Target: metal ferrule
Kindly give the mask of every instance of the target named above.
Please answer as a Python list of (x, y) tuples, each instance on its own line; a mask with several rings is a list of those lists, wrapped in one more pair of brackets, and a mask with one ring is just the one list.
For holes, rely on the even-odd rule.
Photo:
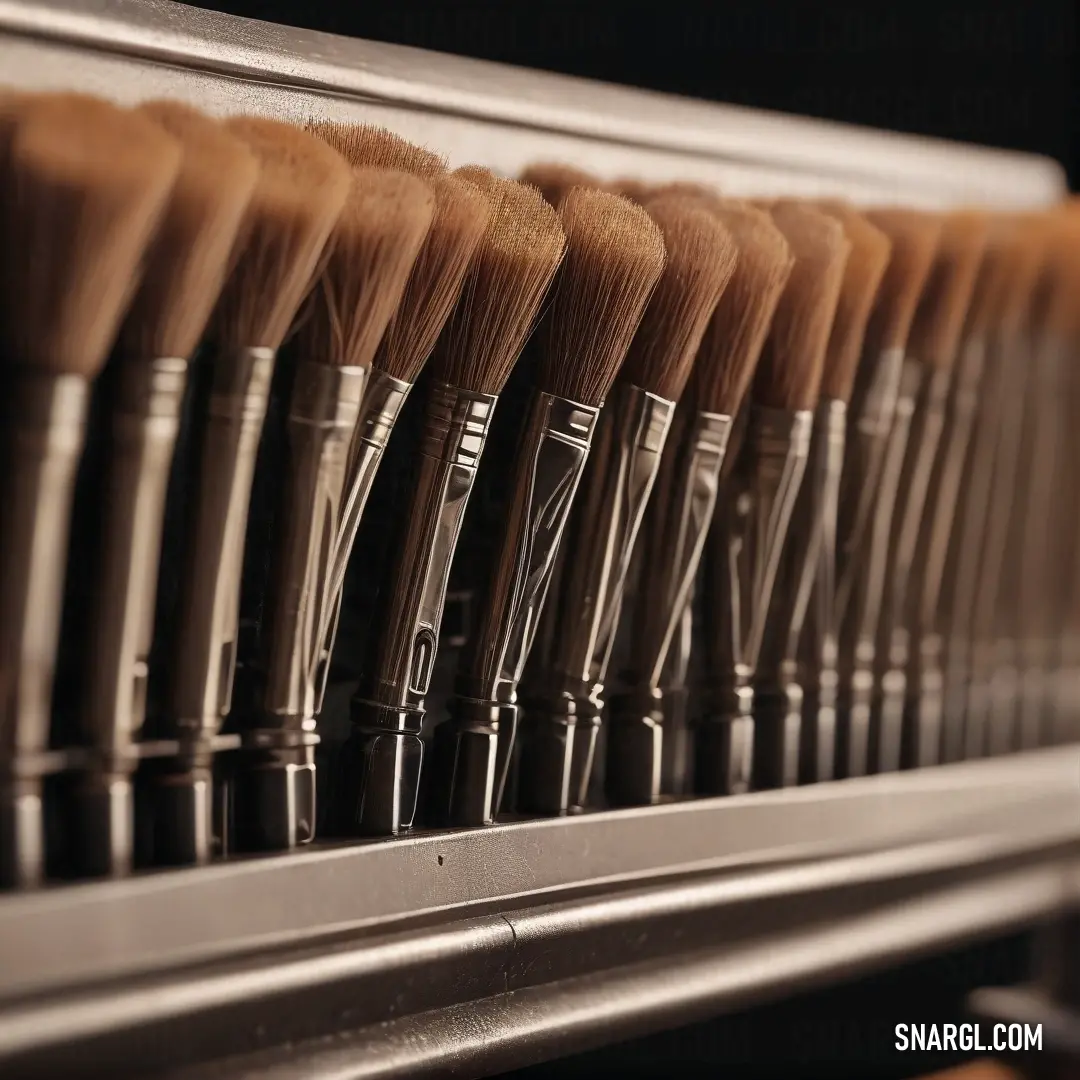
[(897, 406), (904, 355), (902, 347), (885, 350), (873, 363), (861, 363), (848, 413), (845, 460), (842, 476), (838, 512), (836, 581), (838, 618), (843, 619), (854, 592), (854, 579), (858, 576), (872, 527), (880, 478), (885, 462), (886, 448)]
[(698, 720), (695, 787), (703, 794), (725, 794), (747, 789), (751, 780), (753, 736), (753, 682), (765, 639), (766, 626), (791, 521), (808, 461), (814, 414), (808, 410), (791, 412), (754, 406), (751, 411), (740, 457), (720, 505), (710, 545), (705, 624), (706, 664), (711, 678), (704, 715)]
[(213, 791), (210, 773), (212, 741), (230, 708), (237, 647), (241, 570), (249, 501), (261, 434), (269, 400), (276, 353), (270, 348), (250, 347), (214, 356), (208, 412), (201, 422), (197, 491), (190, 534), (185, 545), (181, 606), (164, 717), (169, 733), (180, 740), (181, 750), (176, 772), (166, 780), (156, 855), (165, 862), (204, 863), (211, 857)]
[[(815, 409), (807, 469), (797, 497), (771, 601), (754, 682), (755, 754), (754, 787), (783, 787), (832, 775), (831, 751), (826, 755), (824, 746), (832, 747), (835, 723), (833, 702), (822, 715), (822, 689), (830, 680), (822, 675), (824, 662), (835, 668), (835, 630), (832, 617), (832, 576), (834, 572), (836, 518), (840, 478), (843, 467), (847, 409), (844, 401), (824, 398)], [(816, 712), (803, 714), (811, 701)]]
[(970, 339), (961, 347), (943, 410), (942, 432), (925, 502), (926, 509), (919, 532), (906, 590), (907, 668), (904, 680), (905, 700), (901, 760), (902, 768), (923, 768), (937, 763), (942, 753), (944, 616), (951, 594), (945, 585), (955, 578), (954, 526), (960, 519), (958, 510), (963, 501), (966, 469), (987, 351), (983, 339)]
[(938, 457), (951, 378), (949, 369), (926, 369), (916, 386), (907, 447), (893, 512), (874, 655), (874, 685), (871, 712), (872, 769), (877, 772), (897, 772), (904, 758), (904, 717), (909, 646), (908, 597), (918, 545)]
[[(994, 686), (1001, 644), (998, 635), (1004, 610), (1008, 608), (1009, 590), (1004, 578), (1009, 573), (1008, 554), (1015, 518), (1021, 457), (1024, 450), (1024, 395), (1032, 361), (1029, 342), (1018, 336), (1002, 346), (995, 444), (992, 451), (994, 476), (991, 500), (977, 560), (979, 578), (970, 626), (971, 653), (965, 724), (964, 754), (967, 759), (1002, 751), (1013, 742), (1015, 721), (1015, 659), (1010, 641), (1003, 648), (1009, 662), (1002, 666), (1003, 685)], [(994, 697), (999, 688), (1009, 700), (998, 716), (1001, 731), (994, 731)]]
[(1003, 342), (987, 342), (984, 377), (978, 398), (962, 485), (963, 500), (954, 528), (946, 565), (946, 580), (952, 587), (942, 609), (941, 715), (943, 720), (942, 757), (947, 763), (961, 760), (970, 753), (982, 756), (982, 725), (965, 723), (972, 663), (972, 634), (979, 596), (988, 583), (983, 579), (982, 558), (998, 479), (997, 466), (998, 435), (1004, 411)]
[(519, 795), (520, 808), (540, 813), (557, 814), (583, 806), (592, 767), (607, 670), (618, 625), (628, 571), (645, 509), (654, 485), (674, 411), (674, 403), (635, 386), (622, 383), (602, 409), (575, 508), (562, 548), (550, 601), (544, 607), (527, 678)]
[(419, 734), (436, 654), (450, 568), (460, 529), (494, 411), (496, 397), (436, 382), (432, 387), (418, 453), (415, 484), (399, 552), (387, 591), (384, 624), (380, 629), (375, 663), (352, 702), (353, 733), (343, 754), (337, 805), (338, 830), (371, 835), (395, 834), (413, 825), (424, 749)]
[(517, 689), (535, 633), (567, 517), (584, 469), (600, 409), (546, 393), (535, 394), (521, 436), (502, 539), (484, 591), (478, 602), (479, 622), (459, 662), (450, 719), (436, 730), (433, 813), (440, 821), (461, 826), (490, 824), (497, 813), (515, 736)]
[(1021, 514), (1023, 528), (1018, 552), (1013, 555), (1014, 571), (1019, 577), (1015, 630), (1018, 639), (1019, 699), (1017, 740), (1011, 749), (1031, 749), (1043, 744), (1050, 718), (1049, 680), (1053, 662), (1057, 623), (1054, 604), (1062, 583), (1055, 576), (1065, 571), (1068, 560), (1060, 537), (1064, 526), (1061, 511), (1068, 515), (1069, 505), (1062, 507), (1062, 487), (1070, 482), (1066, 477), (1068, 456), (1064, 438), (1062, 401), (1066, 400), (1065, 365), (1072, 360), (1064, 343), (1056, 337), (1044, 341), (1035, 356), (1025, 422), (1025, 435), (1029, 448), (1026, 505)]
[(133, 856), (133, 812), (130, 776), (137, 763), (133, 745), (145, 718), (149, 655), (152, 639), (161, 534), (170, 467), (179, 427), (188, 370), (186, 358), (162, 358), (150, 361), (122, 359), (118, 362), (114, 395), (110, 403), (110, 443), (104, 483), (100, 555), (88, 636), (86, 680), (77, 719), (83, 739), (91, 749), (90, 767), (74, 794), (81, 843), (78, 858), (87, 873), (116, 875), (130, 872)]
[(52, 689), (59, 633), (70, 517), (76, 473), (84, 440), (90, 394), (87, 381), (79, 376), (36, 372), (9, 366), (5, 379), (4, 474), (2, 478), (4, 527), (0, 534), (0, 685), (5, 689), (0, 700), (0, 852), (0, 884), (30, 885), (39, 881), (45, 869), (39, 755), (48, 747)]
[[(332, 652), (343, 587), (350, 556), (371, 489), (389, 439), (412, 385), (373, 368), (368, 374), (350, 447), (347, 477), (328, 588), (321, 635), (327, 655)], [(316, 711), (321, 704), (322, 692), (320, 688)]]
[(636, 584), (627, 665), (620, 678), (621, 688), (610, 700), (605, 781), (610, 802), (617, 805), (654, 803), (660, 798), (667, 704), (685, 685), (684, 629), (691, 596), (716, 502), (719, 480), (734, 420), (728, 415), (701, 411), (679, 424), (679, 418), (662, 456), (659, 476), (643, 522), (636, 557), (640, 571)]
[(272, 730), (292, 732), (312, 730), (325, 659), (324, 616), (329, 594), (350, 448), (367, 377), (367, 368), (333, 366), (306, 360), (297, 367), (287, 423), (286, 471), (282, 481), (280, 528), (273, 576), (268, 595), (262, 666), (262, 708), (254, 726), (268, 739)]
[(879, 749), (871, 723), (876, 637), (886, 586), (894, 513), (900, 488), (916, 396), (925, 371), (921, 362), (908, 358), (902, 365), (900, 382), (872, 502), (872, 512), (867, 531), (857, 551), (850, 553), (847, 579), (838, 584), (837, 604), (839, 617), (837, 748), (836, 773), (841, 778), (864, 775), (877, 770)]

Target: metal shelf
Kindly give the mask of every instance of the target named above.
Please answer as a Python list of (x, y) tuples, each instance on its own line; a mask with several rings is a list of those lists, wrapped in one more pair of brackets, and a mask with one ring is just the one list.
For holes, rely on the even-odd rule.
[(1080, 746), (796, 790), (410, 837), (50, 890), (0, 899), (0, 1070), (6, 1076), (53, 1076), (185, 1066), (196, 1075), (415, 1075), (451, 1059), (472, 1074), (520, 1065), (554, 1051), (569, 1052), (892, 962), (897, 958), (1029, 924), (1080, 903)]

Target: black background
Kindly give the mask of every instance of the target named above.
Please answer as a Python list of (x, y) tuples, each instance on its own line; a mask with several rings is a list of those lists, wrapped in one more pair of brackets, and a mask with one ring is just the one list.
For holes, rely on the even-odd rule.
[(1080, 179), (1076, 6), (1071, 0), (967, 0), (917, 0), (905, 5), (876, 2), (815, 3), (810, 0), (749, 0), (696, 4), (683, 0), (549, 0), (545, 4), (516, 0), (231, 0), (200, 5), (240, 15), (765, 108), (1045, 153), (1067, 164), (1074, 189)]

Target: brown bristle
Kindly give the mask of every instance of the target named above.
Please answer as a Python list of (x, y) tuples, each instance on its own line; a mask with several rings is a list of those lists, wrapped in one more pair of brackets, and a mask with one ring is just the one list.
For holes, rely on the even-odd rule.
[(761, 406), (789, 411), (812, 409), (818, 398), (826, 350), (851, 245), (840, 222), (807, 203), (780, 200), (771, 211), (773, 221), (784, 235), (794, 258), (791, 274), (776, 308), (753, 385), (754, 398)]
[(497, 176), (490, 170), (484, 167), (476, 165), (466, 165), (454, 170), (454, 175), (471, 183), (477, 187), (483, 192), (489, 193), (495, 190), (499, 185), (501, 178)]
[(383, 127), (375, 125), (325, 120), (311, 120), (307, 126), (308, 130), (325, 141), (354, 167), (371, 167), (415, 174), (425, 178), (444, 173), (447, 167), (445, 156), (414, 144)]
[(646, 182), (631, 178), (622, 178), (613, 182), (609, 189), (622, 196), (643, 205), (647, 200), (657, 193), (655, 186)]
[(220, 124), (185, 105), (174, 102), (154, 102), (143, 105), (136, 111), (158, 124), (179, 142), (183, 150), (181, 167), (156, 234), (145, 258), (143, 277), (120, 331), (120, 344), (127, 355), (147, 360), (159, 357), (188, 358), (196, 348), (224, 281), (229, 257), (259, 173), (255, 157)]
[(261, 167), (233, 257), (233, 266), (219, 302), (213, 327), (216, 340), (225, 348), (256, 347), (278, 348), (311, 284), (325, 246), (352, 186), (352, 170), (342, 157), (325, 142), (296, 126), (263, 118), (243, 117), (227, 121), (227, 128), (253, 152)]
[(1042, 327), (1057, 339), (1075, 340), (1080, 330), (1080, 305), (1075, 301), (1080, 294), (1080, 216), (1074, 212), (1058, 212), (1054, 218), (1054, 228), (1050, 234), (1045, 264), (1040, 279), (1038, 316)]
[(299, 326), (298, 346), (306, 357), (335, 366), (369, 367), (389, 319), (398, 305), (415, 260), (428, 231), (434, 208), (434, 196), (424, 180), (408, 173), (372, 168), (355, 168), (350, 192), (327, 243), (327, 256)]
[(546, 291), (558, 267), (566, 241), (557, 214), (534, 187), (494, 177), (486, 189), (493, 206), (488, 226), (476, 249), (457, 302), (440, 339), (433, 361), (438, 378), (451, 385), (478, 393), (497, 394), (501, 390), (533, 326)]
[(665, 245), (660, 229), (644, 209), (623, 198), (590, 188), (572, 188), (562, 200), (560, 215), (566, 238), (566, 250), (548, 319), (540, 389), (588, 406), (601, 405), (619, 370), (665, 262)]
[(979, 266), (986, 246), (988, 221), (985, 215), (972, 212), (957, 212), (944, 216), (936, 253), (911, 325), (907, 349), (912, 358), (933, 367), (950, 367), (954, 361), (966, 312), (971, 301)]
[(769, 215), (753, 207), (730, 200), (717, 200), (711, 204), (714, 212), (732, 235), (738, 249), (738, 261), (731, 279), (718, 304), (702, 339), (688, 391), (698, 409), (734, 416), (738, 410), (753, 377), (776, 307), (792, 271), (793, 260), (788, 243)]
[(1013, 252), (1007, 281), (998, 299), (996, 326), (999, 333), (1010, 335), (1018, 332), (1026, 325), (1033, 314), (1033, 303), (1040, 274), (1046, 263), (1052, 234), (1059, 223), (1052, 213), (1016, 215), (1013, 221), (1014, 233), (1012, 243)]
[(644, 206), (663, 234), (667, 255), (666, 265), (630, 346), (621, 375), (630, 382), (665, 399), (677, 401), (683, 392), (703, 335), (737, 262), (737, 247), (731, 234), (714, 214), (696, 198), (676, 195), (662, 195), (648, 200)]
[(892, 244), (892, 252), (872, 309), (866, 332), (864, 352), (868, 357), (876, 357), (886, 350), (905, 347), (918, 300), (930, 270), (939, 239), (942, 221), (939, 215), (897, 208), (867, 210), (866, 215), (873, 224), (887, 235)]
[(605, 186), (598, 178), (587, 172), (572, 166), (557, 163), (539, 162), (526, 168), (519, 178), (522, 183), (528, 184), (538, 189), (549, 204), (558, 209), (562, 200), (571, 189), (575, 187), (601, 189)]
[(826, 351), (820, 393), (823, 398), (846, 402), (850, 400), (872, 306), (881, 284), (891, 255), (892, 245), (887, 235), (871, 223), (865, 216), (844, 203), (826, 202), (820, 206), (828, 215), (840, 221), (851, 246)]
[(702, 183), (686, 181), (675, 181), (656, 185), (651, 192), (651, 196), (670, 195), (682, 195), (701, 198), (708, 200), (717, 200), (721, 198), (720, 192), (712, 186)]
[(147, 118), (81, 94), (42, 95), (22, 101), (8, 156), (8, 190), (2, 206), (0, 281), (4, 282), (0, 327), (6, 338), (6, 355), (18, 362), (55, 372), (94, 376), (103, 365), (136, 281), (140, 262), (151, 239), (180, 166), (181, 150), (176, 140)]
[(377, 351), (373, 366), (396, 378), (412, 384), (427, 360), (458, 297), (473, 254), (486, 228), (491, 212), (491, 201), (473, 184), (457, 176), (435, 174), (424, 178), (434, 195), (435, 207), (430, 228), (410, 273), (403, 296), (393, 315)]

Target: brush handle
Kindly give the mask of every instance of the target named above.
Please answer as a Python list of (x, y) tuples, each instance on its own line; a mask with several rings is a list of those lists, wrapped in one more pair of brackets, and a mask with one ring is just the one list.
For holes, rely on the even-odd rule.
[[(1003, 594), (1002, 577), (1005, 572), (1023, 438), (1023, 386), (1031, 361), (1027, 343), (1018, 336), (998, 343), (996, 390), (984, 419), (994, 418), (993, 431), (987, 433), (987, 453), (992, 462), (993, 479), (982, 531), (969, 551), (977, 576), (966, 632), (969, 645), (966, 696), (961, 706), (964, 723), (964, 758), (978, 758), (992, 751), (992, 679), (998, 654), (997, 632), (999, 609)], [(1011, 728), (1011, 709), (1007, 722)]]
[(353, 733), (344, 751), (338, 803), (338, 828), (353, 834), (394, 834), (411, 827), (415, 813), (423, 751), (419, 735), (436, 654), (451, 562), (494, 410), (496, 396), (461, 389), (437, 381), (432, 388), (416, 464), (415, 485), (377, 630), (375, 661), (352, 703)]
[(83, 739), (91, 749), (90, 767), (78, 782), (72, 796), (73, 818), (78, 832), (77, 859), (84, 874), (117, 876), (129, 873), (133, 862), (134, 829), (131, 775), (138, 763), (133, 746), (145, 718), (149, 653), (152, 641), (162, 527), (169, 473), (179, 427), (188, 369), (187, 360), (175, 358), (137, 361), (120, 359), (110, 409), (109, 443), (103, 482), (103, 515), (88, 635), (86, 679), (76, 719)]
[(200, 742), (212, 738), (229, 710), (236, 654), (241, 564), (249, 501), (258, 447), (268, 403), (275, 358), (273, 349), (248, 348), (218, 355), (214, 360), (209, 406), (201, 432), (196, 503), (186, 556), (181, 606), (168, 708), (170, 726), (181, 741)]
[(161, 783), (161, 809), (155, 841), (155, 858), (166, 863), (205, 863), (211, 856), (212, 814), (211, 743), (230, 707), (236, 659), (241, 569), (249, 503), (260, 439), (269, 399), (276, 354), (270, 349), (254, 347), (219, 353), (213, 359), (209, 400), (205, 417), (198, 418), (199, 462), (191, 531), (186, 539), (180, 592), (181, 602), (164, 717), (168, 732), (181, 741), (181, 754), (174, 773)]
[[(756, 732), (754, 787), (785, 787), (798, 783), (800, 746), (802, 742), (803, 679), (817, 683), (816, 661), (806, 673), (798, 667), (799, 647), (821, 569), (821, 555), (825, 534), (829, 533), (829, 557), (834, 555), (835, 516), (844, 455), (846, 403), (824, 398), (815, 410), (806, 474), (799, 489), (771, 601), (754, 679)], [(818, 620), (814, 628), (819, 635), (828, 629)], [(816, 734), (818, 717), (808, 721)], [(819, 642), (816, 651), (820, 659), (822, 648)]]
[(902, 347), (883, 351), (877, 358), (861, 363), (848, 413), (847, 448), (842, 476), (837, 526), (836, 599), (837, 618), (842, 622), (847, 616), (847, 607), (852, 602), (855, 578), (859, 571), (860, 561), (869, 539), (887, 442), (896, 410), (904, 355)]
[(746, 758), (755, 740), (751, 717), (752, 685), (764, 641), (766, 623), (794, 509), (807, 465), (813, 422), (812, 412), (770, 409), (752, 406), (739, 462), (722, 499), (710, 543), (709, 589), (706, 606), (705, 645), (711, 680), (704, 715), (700, 718), (697, 733), (696, 782), (699, 793), (725, 794), (747, 785), (749, 778), (731, 770), (751, 764)]
[(433, 810), (439, 821), (462, 826), (490, 824), (497, 813), (516, 728), (515, 693), (531, 646), (565, 524), (587, 457), (599, 410), (547, 393), (537, 393), (532, 400), (516, 458), (502, 537), (478, 607), (482, 617), (460, 659), (450, 719), (436, 729)]
[(36, 884), (43, 872), (44, 854), (40, 774), (35, 758), (48, 747), (52, 689), (59, 633), (66, 558), (75, 479), (85, 434), (90, 395), (87, 381), (79, 376), (54, 374), (9, 367), (5, 381), (3, 527), (0, 531), (0, 698), (0, 864), (0, 884)]
[(584, 804), (594, 755), (603, 687), (618, 624), (628, 570), (645, 509), (654, 486), (675, 404), (631, 384), (620, 383), (601, 411), (586, 469), (560, 554), (549, 602), (545, 604), (526, 680), (526, 708), (522, 726), (520, 806), (543, 814), (561, 814)]
[(980, 386), (984, 375), (986, 351), (983, 339), (969, 339), (960, 350), (944, 412), (942, 432), (925, 503), (927, 510), (920, 527), (906, 598), (908, 641), (908, 663), (905, 679), (904, 735), (902, 740), (901, 763), (904, 768), (924, 767), (938, 763), (942, 750), (942, 667), (944, 610), (949, 592), (945, 585), (956, 577), (955, 561), (959, 554), (952, 540), (963, 498), (966, 466), (973, 433)]
[[(679, 640), (715, 506), (721, 470), (733, 424), (731, 416), (697, 410), (681, 421), (678, 412), (661, 460), (660, 473), (644, 519), (635, 557), (638, 565), (628, 662), (620, 680), (626, 688), (612, 696), (609, 710), (608, 753), (605, 780), (610, 801), (618, 805), (654, 803), (660, 798), (665, 748), (665, 718), (671, 697), (682, 694), (666, 682), (673, 650)], [(674, 686), (684, 686), (684, 671)]]
[(909, 631), (905, 613), (922, 523), (925, 515), (943, 430), (951, 374), (948, 370), (934, 369), (925, 372), (915, 390), (907, 447), (893, 510), (883, 588), (874, 652), (874, 697), (871, 708), (871, 728), (880, 751), (873, 765), (878, 772), (897, 771), (905, 757), (903, 720), (909, 650)]
[(837, 775), (844, 778), (877, 772), (880, 758), (890, 756), (893, 748), (881, 746), (877, 732), (871, 727), (876, 637), (886, 585), (894, 515), (902, 478), (916, 396), (924, 374), (924, 366), (912, 358), (904, 362), (890, 429), (885, 441), (882, 463), (873, 500), (869, 534), (859, 556), (849, 562), (848, 590), (837, 599), (840, 610)]

